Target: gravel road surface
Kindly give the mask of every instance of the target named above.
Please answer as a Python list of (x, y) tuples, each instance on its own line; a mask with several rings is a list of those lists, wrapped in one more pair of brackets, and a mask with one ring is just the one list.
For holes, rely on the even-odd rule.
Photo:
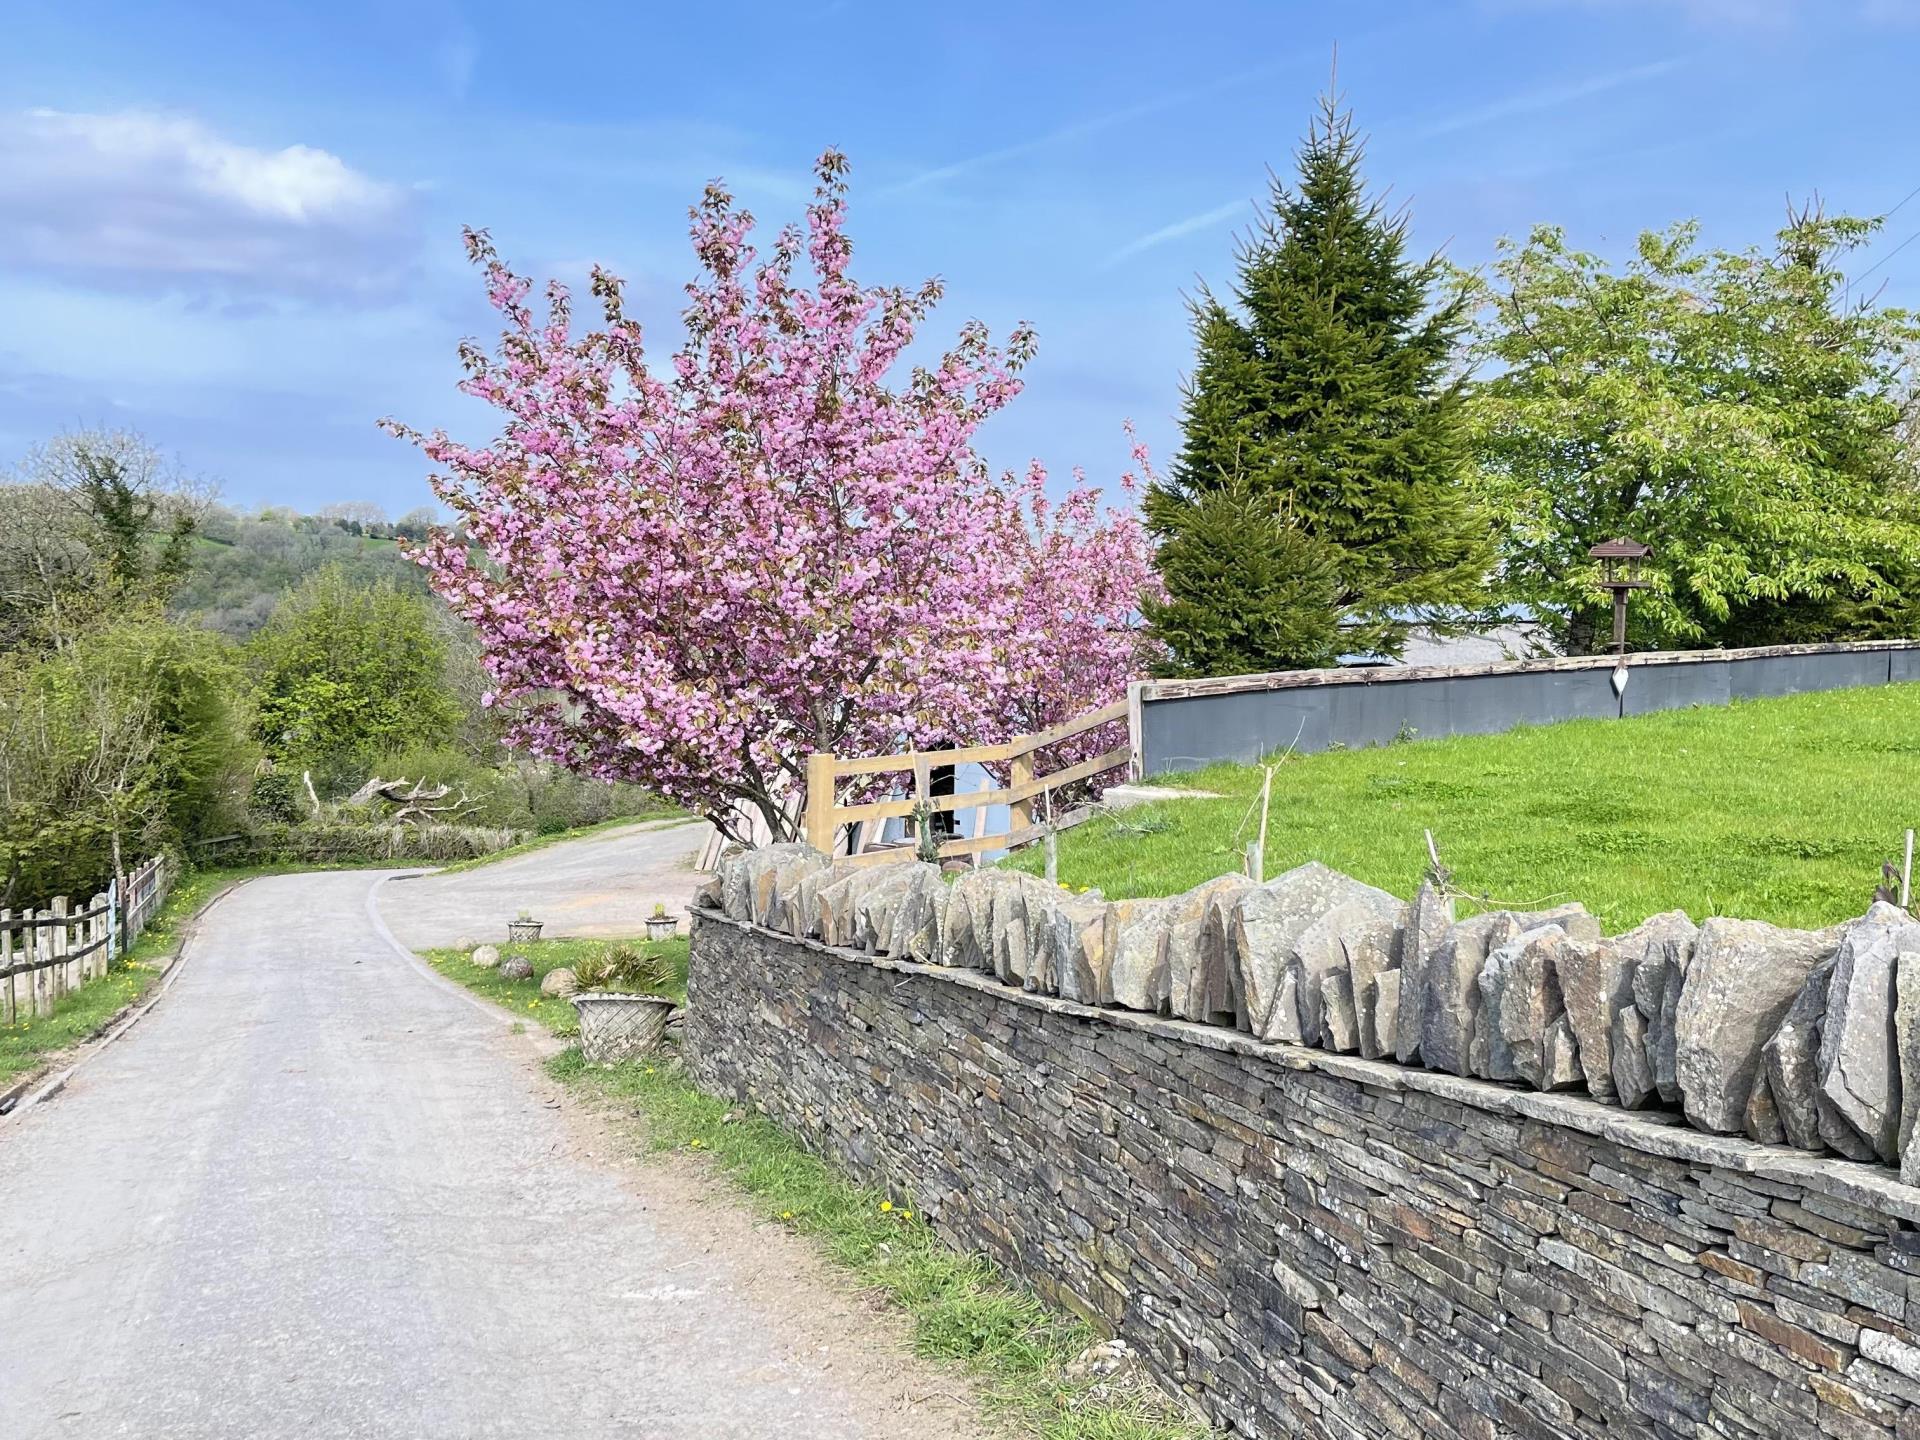
[(449, 874), (433, 874), (397, 881), (384, 889), (379, 902), (384, 919), (402, 943), (416, 949), (453, 946), (462, 938), (498, 944), (506, 939), (505, 925), (523, 909), (545, 924), (545, 937), (638, 936), (656, 901), (681, 912), (705, 877), (691, 868), (710, 832), (706, 823), (677, 821), (625, 827), (539, 849), (515, 858)]
[(83, 1062), (63, 1092), (0, 1124), (0, 1435), (7, 1439), (231, 1437), (645, 1437), (654, 1440), (976, 1436), (961, 1382), (902, 1353), (902, 1321), (846, 1294), (804, 1241), (753, 1220), (723, 1186), (692, 1165), (632, 1159), (594, 1116), (543, 1075), (533, 1039), (397, 951), (380, 932), (370, 901), (378, 875), (340, 872), (256, 879), (209, 911), (171, 988), (147, 1018)]

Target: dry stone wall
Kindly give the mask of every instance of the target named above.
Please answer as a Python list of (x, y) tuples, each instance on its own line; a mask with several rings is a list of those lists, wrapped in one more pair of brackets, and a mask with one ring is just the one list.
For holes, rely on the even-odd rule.
[(1912, 1028), (1911, 921), (1888, 905), (1834, 932), (1786, 932), (1742, 922), (1663, 916), (1611, 939), (1580, 909), (1454, 919), (1445, 897), (1428, 889), (1409, 905), (1318, 866), (1261, 886), (1230, 876), (1171, 900), (1107, 902), (999, 871), (947, 881), (917, 863), (853, 871), (797, 847), (772, 847), (729, 863), (696, 926), (687, 1041), (697, 1078), (785, 1120), (843, 1166), (912, 1194), (942, 1230), (1134, 1343), (1158, 1374), (1243, 1434), (1329, 1436), (1876, 1436), (1920, 1440), (1920, 1195), (1890, 1164), (1913, 1137)]

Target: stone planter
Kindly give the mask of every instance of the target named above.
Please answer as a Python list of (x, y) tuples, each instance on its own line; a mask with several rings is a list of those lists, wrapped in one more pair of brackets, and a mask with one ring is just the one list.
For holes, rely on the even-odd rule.
[(677, 934), (678, 920), (672, 915), (648, 916), (645, 922), (648, 941), (661, 941), (673, 938)]
[(579, 1021), (581, 1050), (586, 1060), (597, 1063), (613, 1063), (631, 1059), (657, 1048), (675, 1002), (658, 996), (588, 992), (571, 996)]
[(524, 943), (536, 941), (540, 938), (543, 922), (531, 920), (515, 920), (508, 923), (508, 933), (509, 943)]

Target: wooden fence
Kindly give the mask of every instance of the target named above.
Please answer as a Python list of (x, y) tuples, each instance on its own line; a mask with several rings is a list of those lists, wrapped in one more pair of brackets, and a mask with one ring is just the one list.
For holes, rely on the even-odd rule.
[(67, 897), (58, 897), (40, 911), (0, 909), (0, 1025), (51, 1014), (58, 1000), (104, 974), (151, 921), (165, 897), (171, 877), (167, 861), (156, 856), (76, 909)]
[[(975, 858), (991, 850), (1015, 847), (1041, 838), (1049, 827), (1063, 829), (1091, 813), (1085, 809), (1066, 816), (1043, 812), (1036, 822), (1036, 801), (1049, 810), (1053, 791), (1130, 764), (1134, 752), (1130, 742), (1043, 775), (1036, 774), (1037, 754), (1105, 725), (1128, 719), (1130, 702), (1121, 700), (1045, 731), (1016, 737), (1004, 743), (856, 758), (816, 752), (808, 758), (805, 835), (810, 846), (833, 854), (838, 829), (846, 824), (978, 809), (1004, 804), (1009, 807), (1009, 829), (945, 841), (937, 848), (941, 858)], [(932, 794), (931, 771), (969, 763), (1006, 764), (1009, 782), (1002, 788), (946, 795)], [(913, 796), (845, 805), (835, 804), (840, 781), (849, 777), (892, 773), (913, 775)], [(915, 858), (916, 844), (873, 849), (861, 846), (852, 858), (863, 864)]]

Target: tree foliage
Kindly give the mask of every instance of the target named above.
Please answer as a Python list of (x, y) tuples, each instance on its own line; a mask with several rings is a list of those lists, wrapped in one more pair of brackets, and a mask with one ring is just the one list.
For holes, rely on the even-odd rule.
[(271, 759), (289, 768), (312, 768), (322, 789), (357, 780), (376, 758), (412, 745), (441, 743), (453, 737), (464, 717), (446, 681), (447, 650), (430, 601), (383, 582), (357, 586), (339, 568), (326, 566), (289, 593), (247, 649), (255, 690), (254, 729)]
[(228, 648), (216, 637), (167, 623), (153, 611), (132, 610), (76, 634), (58, 650), (19, 652), (0, 659), (0, 904), (39, 902), (56, 893), (86, 894), (136, 858), (207, 837), (235, 818), (254, 754), (247, 740), (240, 679)]
[(1524, 245), (1506, 244), (1485, 291), (1478, 355), (1489, 374), (1470, 407), (1482, 488), (1504, 534), (1503, 590), (1552, 622), (1569, 648), (1584, 652), (1610, 635), (1609, 604), (1586, 550), (1621, 533), (1651, 544), (1653, 589), (1630, 605), (1631, 639), (1640, 646), (1765, 644), (1875, 634), (1911, 621), (1899, 614), (1920, 588), (1920, 495), (1901, 432), (1911, 422), (1909, 354), (1920, 333), (1907, 312), (1850, 302), (1841, 259), (1874, 231), (1875, 223), (1809, 211), (1794, 216), (1771, 252), (1702, 250), (1693, 223), (1643, 235), (1623, 270), (1570, 247), (1558, 228), (1538, 228)]
[(635, 780), (737, 829), (740, 807), (756, 808), (777, 837), (792, 833), (810, 750), (885, 751), (1000, 738), (1026, 722), (1114, 699), (1141, 661), (1134, 605), (1151, 576), (1144, 537), (1130, 516), (1106, 513), (1083, 485), (1058, 507), (1046, 503), (1044, 471), (996, 479), (970, 446), (976, 427), (1013, 399), (1034, 338), (1020, 326), (1003, 349), (975, 322), (939, 362), (888, 383), (942, 289), (864, 288), (850, 278), (844, 158), (824, 155), (805, 226), (781, 230), (763, 261), (749, 242), (754, 221), (716, 184), (691, 216), (701, 275), (688, 289), (687, 341), (662, 374), (650, 368), (617, 278), (594, 272), (604, 325), (576, 338), (568, 291), (551, 284), (543, 317), (526, 303), (531, 284), (505, 267), (482, 232), (468, 246), (506, 323), (496, 355), (466, 345), (464, 390), (505, 413), (503, 433), (483, 447), (408, 432), (442, 468), (435, 491), (465, 522), (465, 535), (439, 534), (420, 552), (438, 592), (478, 630), (499, 700), (515, 707), (515, 739), (532, 752), (609, 779)]
[(1330, 664), (1345, 652), (1397, 656), (1411, 628), (1478, 600), (1489, 563), (1486, 529), (1467, 503), (1461, 381), (1449, 372), (1462, 321), (1461, 301), (1440, 295), (1441, 262), (1407, 258), (1407, 221), (1367, 196), (1361, 174), (1363, 147), (1347, 114), (1328, 97), (1299, 154), (1297, 188), (1274, 182), (1271, 210), (1240, 250), (1232, 304), (1203, 289), (1193, 308), (1198, 355), (1183, 407), (1184, 444), (1166, 482), (1149, 489), (1146, 516), (1162, 543), (1159, 563), (1168, 598), (1146, 612), (1182, 673), (1214, 673)]
[(189, 565), (191, 543), (209, 504), (202, 487), (184, 476), (139, 435), (126, 431), (82, 430), (63, 435), (29, 455), (13, 483), (0, 488), (0, 586), (0, 649), (29, 645), (64, 646), (105, 614), (166, 603)]

